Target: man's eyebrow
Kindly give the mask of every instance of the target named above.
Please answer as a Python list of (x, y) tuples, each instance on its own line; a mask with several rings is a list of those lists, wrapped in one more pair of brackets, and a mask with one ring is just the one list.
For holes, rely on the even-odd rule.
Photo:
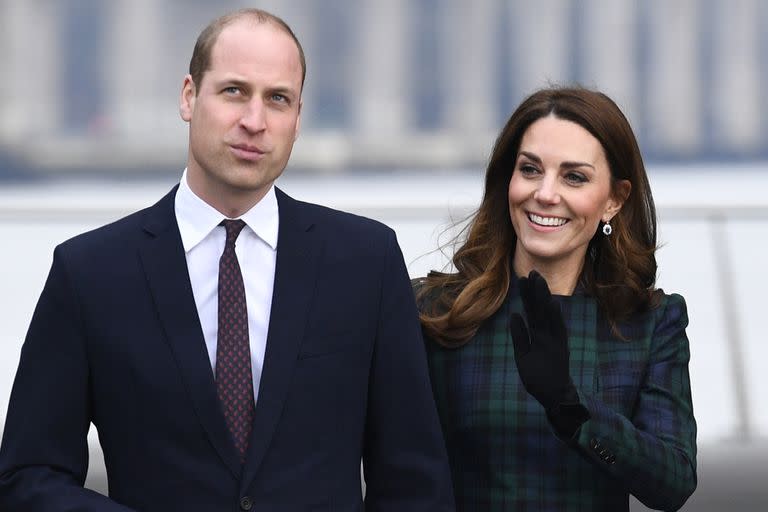
[(216, 83), (220, 85), (236, 86), (241, 88), (248, 89), (249, 87), (247, 82), (243, 80), (235, 78), (224, 78), (217, 81)]
[(278, 93), (293, 97), (297, 95), (294, 89), (288, 86), (275, 86), (266, 89), (271, 93)]

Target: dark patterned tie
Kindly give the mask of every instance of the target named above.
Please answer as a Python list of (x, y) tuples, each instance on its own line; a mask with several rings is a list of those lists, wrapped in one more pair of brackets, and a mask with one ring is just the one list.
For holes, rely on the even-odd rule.
[(222, 224), (226, 230), (226, 243), (219, 265), (218, 302), (218, 329), (216, 367), (216, 379), (218, 396), (229, 428), (232, 434), (236, 449), (244, 462), (252, 426), (255, 407), (254, 403), (246, 300), (243, 279), (235, 251), (235, 242), (245, 223), (241, 220), (223, 220)]

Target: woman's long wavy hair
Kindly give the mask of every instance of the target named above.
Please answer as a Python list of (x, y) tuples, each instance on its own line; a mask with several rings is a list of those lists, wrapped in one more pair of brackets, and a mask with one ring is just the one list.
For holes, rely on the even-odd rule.
[(455, 273), (430, 272), (418, 288), (418, 302), (427, 305), (419, 317), (426, 335), (446, 347), (458, 347), (469, 341), (483, 322), (499, 309), (504, 301), (514, 274), (512, 264), (517, 238), (510, 219), (508, 200), (508, 189), (523, 134), (532, 123), (550, 115), (576, 123), (590, 132), (602, 145), (611, 171), (614, 190), (619, 179), (631, 182), (631, 191), (619, 212), (611, 221), (613, 234), (607, 237), (598, 229), (589, 244), (579, 282), (586, 293), (594, 297), (615, 333), (620, 334), (617, 324), (634, 312), (647, 309), (655, 303), (656, 252), (656, 212), (646, 172), (636, 139), (628, 121), (616, 104), (603, 93), (578, 87), (541, 89), (525, 99), (512, 115), (496, 140), (486, 172), (484, 195), (481, 204), (464, 231), (466, 238), (452, 258)]

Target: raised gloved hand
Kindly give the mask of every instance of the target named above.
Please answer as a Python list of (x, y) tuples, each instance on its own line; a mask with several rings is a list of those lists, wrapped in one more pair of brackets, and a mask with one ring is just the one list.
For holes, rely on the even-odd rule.
[(526, 391), (542, 404), (554, 425), (562, 435), (571, 436), (590, 415), (585, 407), (579, 403), (579, 397), (569, 372), (569, 354), (567, 330), (558, 303), (553, 299), (545, 279), (537, 271), (531, 271), (528, 277), (519, 278), (519, 288), (527, 319), (527, 326), (521, 315), (516, 313), (511, 316), (509, 326), (514, 348), (515, 358), (519, 374)]

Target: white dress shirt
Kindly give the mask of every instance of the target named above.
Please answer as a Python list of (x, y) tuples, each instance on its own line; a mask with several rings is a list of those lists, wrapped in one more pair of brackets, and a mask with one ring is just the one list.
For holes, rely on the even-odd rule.
[[(257, 400), (264, 359), (273, 292), (279, 219), (277, 200), (273, 186), (267, 194), (247, 212), (240, 217), (246, 224), (237, 239), (235, 250), (243, 277), (247, 307), (249, 335), (254, 395)], [(218, 322), (218, 277), (219, 261), (224, 249), (226, 235), (224, 227), (219, 225), (226, 217), (197, 196), (189, 187), (185, 169), (175, 199), (175, 212), (185, 253), (193, 293), (212, 369), (215, 375)]]

